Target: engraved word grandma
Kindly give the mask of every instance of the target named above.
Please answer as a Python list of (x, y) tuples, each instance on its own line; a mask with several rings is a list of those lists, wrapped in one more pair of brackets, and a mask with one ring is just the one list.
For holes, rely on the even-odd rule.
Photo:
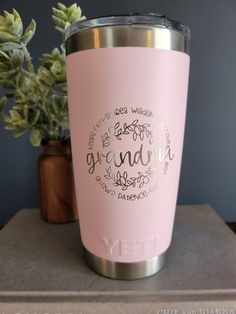
[(139, 165), (146, 166), (153, 164), (157, 167), (157, 162), (163, 162), (174, 159), (174, 155), (171, 151), (171, 147), (167, 146), (164, 148), (160, 148), (149, 150), (143, 150), (143, 144), (141, 144), (139, 149), (134, 153), (130, 151), (116, 153), (115, 151), (111, 150), (106, 153), (98, 151), (95, 153), (91, 152), (87, 154), (87, 163), (89, 167), (88, 174), (93, 174), (97, 166), (97, 165), (101, 165), (104, 163), (120, 168), (123, 165), (127, 165), (131, 167), (135, 165)]

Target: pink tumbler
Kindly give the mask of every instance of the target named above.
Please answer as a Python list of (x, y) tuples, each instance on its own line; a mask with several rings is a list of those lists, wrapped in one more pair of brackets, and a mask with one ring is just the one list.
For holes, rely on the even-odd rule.
[(164, 264), (167, 251), (171, 241), (179, 181), (184, 133), (189, 67), (189, 52), (190, 32), (188, 28), (161, 15), (150, 14), (144, 15), (131, 15), (103, 17), (80, 22), (69, 27), (66, 36), (67, 70), (70, 121), (73, 162), (81, 236), (87, 262), (93, 270), (105, 276), (122, 279), (135, 279), (152, 275), (161, 269)]

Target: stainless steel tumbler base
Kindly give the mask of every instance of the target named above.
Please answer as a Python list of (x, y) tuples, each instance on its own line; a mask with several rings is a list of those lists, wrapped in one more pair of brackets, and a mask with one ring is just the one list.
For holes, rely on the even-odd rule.
[(96, 272), (103, 276), (112, 278), (117, 279), (138, 279), (150, 276), (156, 273), (161, 270), (161, 269), (165, 263), (167, 255), (168, 250), (161, 254), (150, 259), (138, 262), (129, 263), (123, 262), (116, 262), (99, 257), (95, 255), (90, 252), (85, 248), (84, 249), (85, 253), (85, 257), (88, 265)]

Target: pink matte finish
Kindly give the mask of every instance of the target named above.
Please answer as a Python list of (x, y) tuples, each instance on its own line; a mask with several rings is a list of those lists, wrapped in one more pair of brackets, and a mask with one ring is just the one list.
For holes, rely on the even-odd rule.
[[(165, 251), (169, 246), (171, 239), (179, 181), (185, 121), (189, 65), (189, 56), (181, 52), (152, 48), (123, 47), (119, 48), (103, 48), (77, 52), (67, 56), (67, 68), (70, 122), (75, 180), (82, 240), (85, 247), (92, 253), (106, 259), (122, 262), (131, 262), (142, 261), (158, 255)], [(136, 107), (140, 109), (135, 113)]]

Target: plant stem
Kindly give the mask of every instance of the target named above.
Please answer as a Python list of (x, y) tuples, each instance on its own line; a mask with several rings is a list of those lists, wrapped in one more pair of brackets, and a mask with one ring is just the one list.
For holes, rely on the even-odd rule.
[(22, 45), (22, 48), (25, 55), (25, 59), (29, 72), (33, 74), (35, 73), (33, 64), (32, 63), (30, 54), (26, 46), (27, 45)]

